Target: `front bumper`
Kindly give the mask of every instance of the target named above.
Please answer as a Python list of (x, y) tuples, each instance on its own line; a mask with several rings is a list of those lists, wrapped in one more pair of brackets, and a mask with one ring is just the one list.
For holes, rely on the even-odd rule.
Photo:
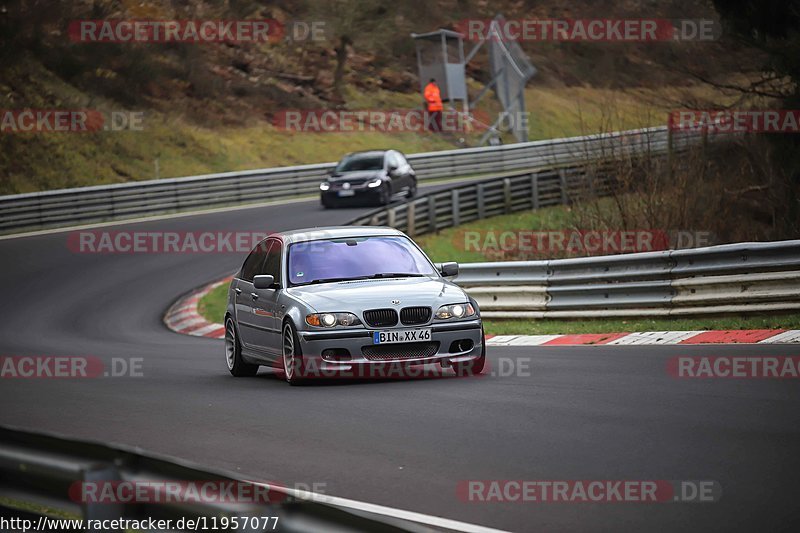
[[(362, 352), (362, 348), (373, 346), (372, 338), (374, 329), (343, 329), (304, 331), (299, 331), (303, 358), (310, 367), (322, 371), (348, 371), (358, 366), (383, 365), (401, 365), (405, 366), (435, 364), (447, 367), (454, 363), (461, 363), (476, 359), (483, 354), (483, 339), (480, 319), (452, 322), (437, 322), (421, 326), (408, 326), (382, 329), (382, 331), (401, 329), (431, 328), (431, 342), (438, 343), (438, 347), (432, 355), (421, 357), (407, 357), (402, 352), (402, 345), (380, 345), (382, 346), (398, 346), (398, 357), (389, 357), (378, 360), (367, 358)], [(346, 360), (331, 360), (331, 356), (323, 356), (324, 351), (348, 352), (349, 356)], [(471, 341), (471, 348), (461, 351), (451, 351), (453, 345), (463, 341)]]
[(368, 199), (377, 199), (380, 195), (380, 187), (376, 187), (370, 188), (365, 185), (361, 185), (355, 186), (348, 190), (354, 194), (347, 196), (340, 196), (339, 193), (342, 189), (341, 186), (333, 187), (327, 190), (321, 191), (320, 190), (321, 198), (330, 203), (345, 203), (351, 201)]

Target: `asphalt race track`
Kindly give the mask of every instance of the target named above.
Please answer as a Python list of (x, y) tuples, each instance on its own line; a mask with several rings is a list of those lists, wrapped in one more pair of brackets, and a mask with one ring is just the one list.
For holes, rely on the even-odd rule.
[[(83, 379), (2, 379), (0, 383), (1, 423), (141, 447), (262, 480), (322, 486), (330, 494), (513, 531), (684, 531), (780, 530), (800, 521), (798, 506), (800, 459), (800, 382), (796, 380), (689, 380), (672, 378), (666, 371), (667, 359), (677, 355), (800, 355), (796, 346), (526, 347), (490, 349), (492, 374), (479, 378), (435, 378), (373, 382), (339, 382), (292, 388), (264, 369), (256, 379), (233, 379), (225, 368), (222, 341), (178, 335), (164, 327), (161, 316), (178, 295), (239, 268), (243, 254), (78, 254), (67, 249), (67, 232), (0, 240), (2, 306), (0, 355), (93, 355), (108, 362), (113, 358), (142, 358), (143, 377)], [(718, 503), (467, 503), (455, 495), (459, 480), (716, 480), (723, 489)], [(342, 223), (364, 210), (350, 209), (327, 211), (312, 201), (114, 226), (108, 230), (167, 231), (271, 231)], [(511, 365), (512, 375), (500, 374)]]

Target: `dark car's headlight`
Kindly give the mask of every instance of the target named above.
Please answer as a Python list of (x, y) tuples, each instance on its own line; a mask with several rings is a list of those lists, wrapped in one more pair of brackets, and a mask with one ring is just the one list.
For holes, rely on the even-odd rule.
[(464, 318), (475, 315), (475, 310), (471, 303), (467, 302), (467, 303), (444, 305), (437, 310), (435, 316), (438, 319), (457, 319)]
[(330, 189), (330, 183), (326, 182), (322, 182), (319, 187), (321, 191), (326, 191)]
[(356, 315), (346, 312), (339, 312), (335, 313), (315, 313), (306, 315), (305, 319), (307, 324), (312, 326), (319, 327), (352, 326), (361, 324), (361, 322)]
[(367, 187), (369, 188), (373, 188), (378, 187), (382, 184), (382, 179), (380, 178), (375, 178), (367, 183)]

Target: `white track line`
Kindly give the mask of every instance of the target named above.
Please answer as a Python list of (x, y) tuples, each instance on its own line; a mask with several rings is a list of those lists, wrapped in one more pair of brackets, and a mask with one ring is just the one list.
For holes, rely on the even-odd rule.
[(171, 328), (175, 330), (183, 330), (195, 325), (202, 324), (206, 322), (203, 318), (198, 315), (194, 315), (194, 316), (184, 319), (177, 321), (171, 321), (168, 323)]
[(764, 344), (787, 343), (800, 343), (800, 330), (789, 330), (763, 340), (759, 342), (759, 344), (764, 343)]
[(176, 323), (186, 318), (195, 317), (197, 316), (196, 305), (194, 305), (189, 308), (170, 315), (169, 319), (171, 323)]
[(606, 345), (666, 345), (677, 344), (684, 340), (696, 336), (704, 331), (657, 331), (655, 332), (636, 332), (610, 342)]
[(217, 330), (223, 326), (219, 324), (211, 324), (211, 323), (207, 325), (189, 333), (194, 336), (206, 336), (211, 333)]
[(543, 344), (561, 336), (559, 335), (522, 335), (520, 336), (496, 336), (489, 339), (486, 341), (487, 346), (537, 346)]
[[(306, 491), (302, 491), (284, 487), (278, 489), (301, 499), (322, 503), (342, 508), (371, 513), (413, 522), (439, 528), (470, 533), (509, 533), (504, 530), (497, 529), (426, 514), (403, 510), (385, 506)], [(268, 484), (252, 482), (257, 485), (273, 488)]]

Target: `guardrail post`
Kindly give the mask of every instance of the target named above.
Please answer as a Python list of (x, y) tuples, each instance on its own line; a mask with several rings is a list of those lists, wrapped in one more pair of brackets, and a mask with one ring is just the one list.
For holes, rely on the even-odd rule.
[(505, 213), (508, 214), (512, 212), (511, 182), (509, 178), (505, 178), (503, 181), (504, 201), (504, 205)]
[(540, 205), (539, 200), (539, 191), (538, 185), (539, 177), (538, 173), (531, 173), (531, 193), (532, 209), (538, 209)]
[(591, 168), (586, 170), (586, 181), (589, 187), (589, 193), (592, 198), (596, 197), (595, 173), (595, 169)]
[[(109, 484), (120, 480), (120, 476), (116, 466), (102, 464), (91, 467), (82, 472), (82, 480), (81, 493), (83, 492), (85, 483), (87, 488), (91, 487), (96, 490), (105, 483)], [(86, 520), (109, 520), (124, 516), (124, 507), (121, 503), (101, 502), (90, 502), (82, 503), (82, 518)], [(105, 529), (104, 531), (115, 533), (123, 533), (122, 529)], [(90, 529), (89, 531), (100, 533), (101, 529)]]
[(428, 232), (436, 232), (438, 228), (437, 224), (436, 211), (436, 200), (434, 196), (429, 196), (428, 201)]
[(396, 208), (390, 208), (387, 212), (387, 226), (392, 227), (396, 227)]
[(674, 153), (673, 118), (671, 113), (668, 120), (667, 139), (667, 158), (668, 170), (670, 179), (674, 178)]
[(561, 168), (558, 171), (561, 193), (561, 204), (565, 205), (568, 203), (567, 184), (566, 173), (565, 169)]
[(477, 203), (477, 207), (478, 219), (482, 219), (485, 218), (485, 188), (483, 184), (478, 184), (476, 189)]
[(460, 200), (458, 188), (451, 191), (452, 205), (452, 221), (454, 227), (460, 225)]
[[(172, 187), (173, 189), (173, 194), (175, 201), (175, 212), (179, 212), (180, 210), (181, 196), (179, 187), (177, 183), (173, 183)], [(241, 195), (239, 192), (239, 185), (237, 181), (237, 197), (238, 201), (241, 201)]]
[(415, 202), (410, 202), (406, 204), (407, 208), (407, 225), (406, 232), (409, 236), (414, 237), (416, 229), (415, 220), (416, 211), (415, 206)]

